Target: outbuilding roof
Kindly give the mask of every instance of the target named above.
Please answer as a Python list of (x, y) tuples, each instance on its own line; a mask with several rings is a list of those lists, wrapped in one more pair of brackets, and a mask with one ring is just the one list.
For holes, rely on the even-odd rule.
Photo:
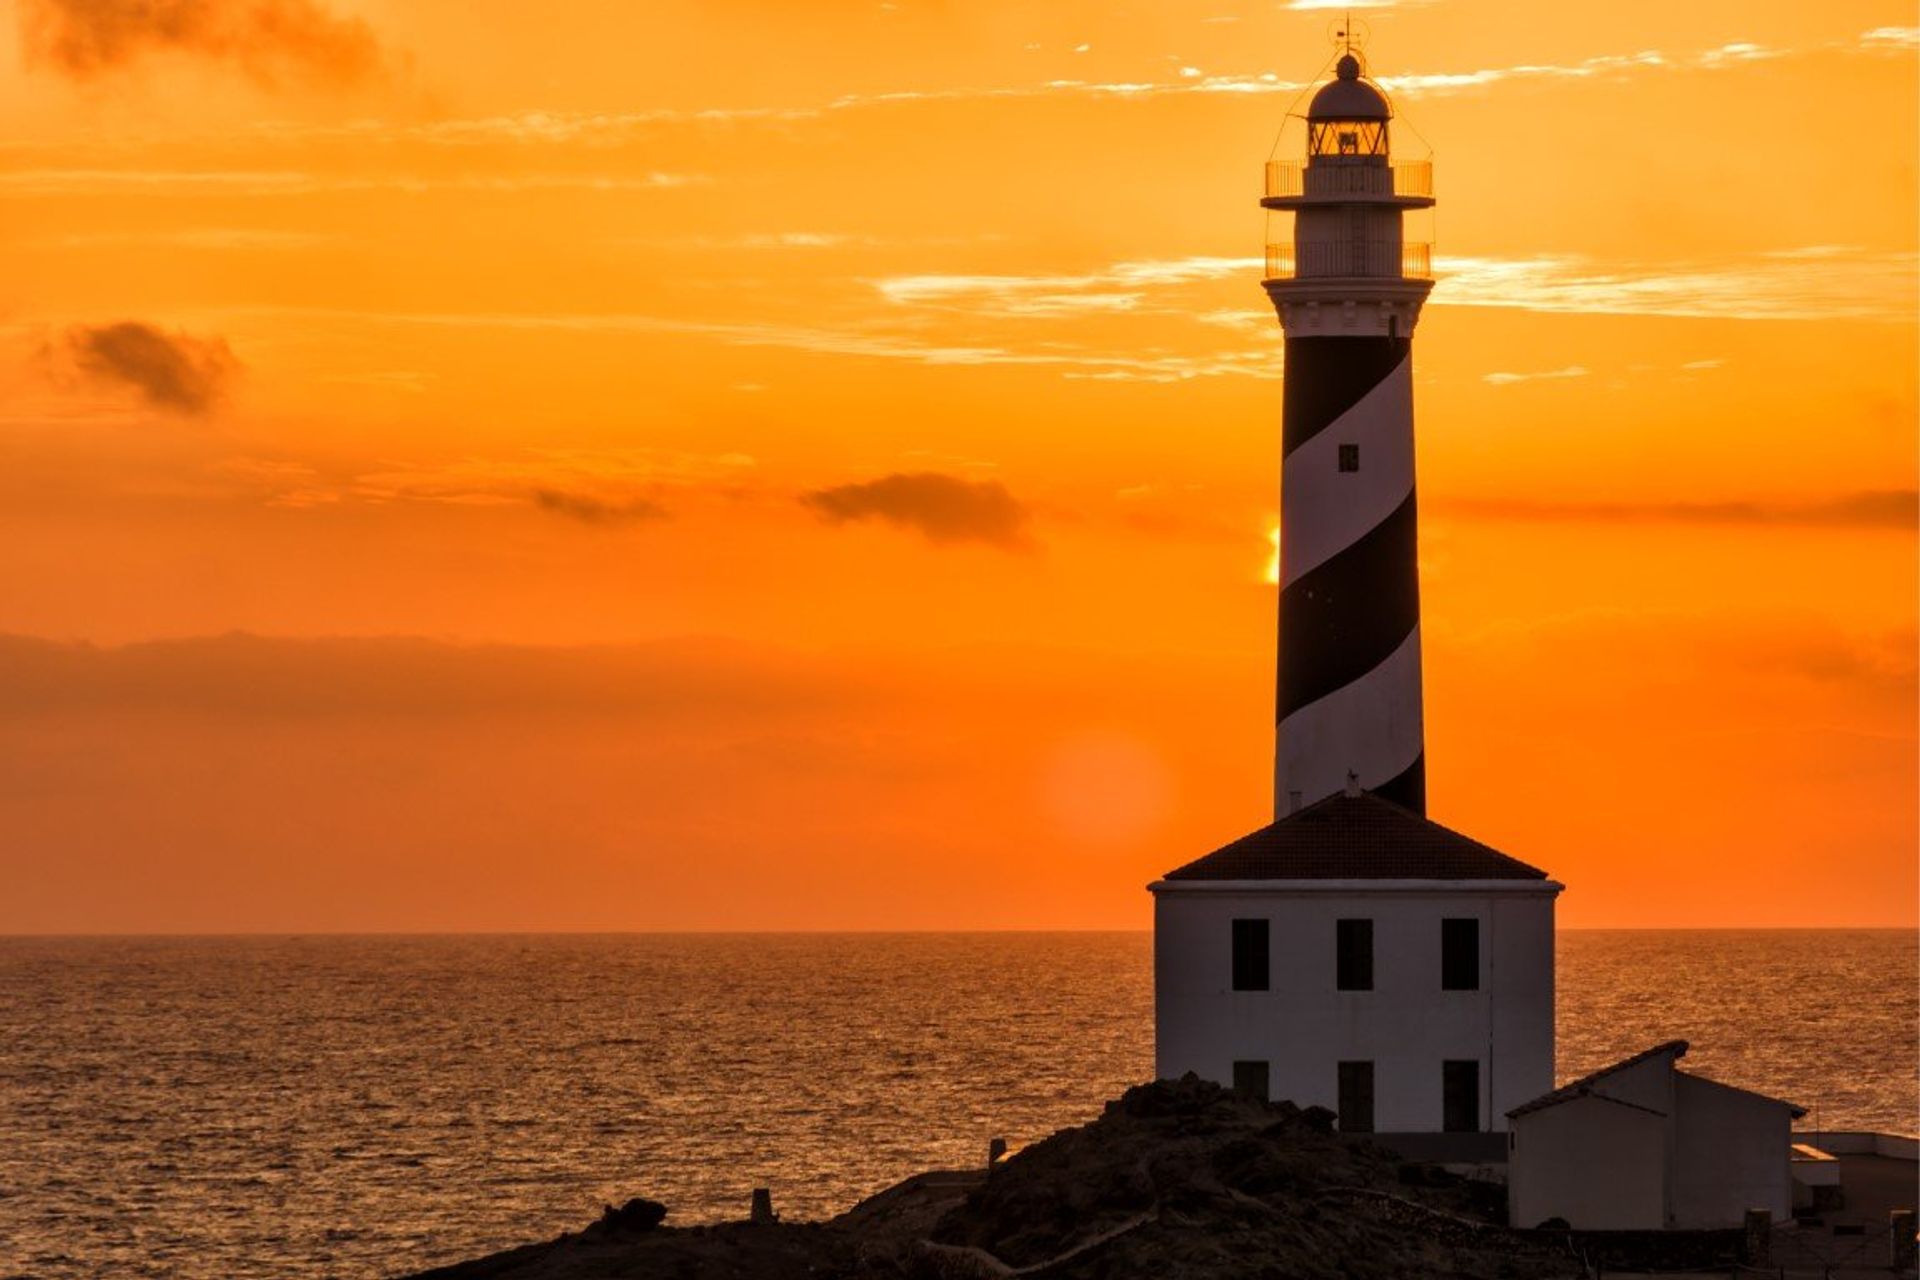
[(1509, 1118), (1550, 1107), (1575, 1098), (1592, 1094), (1594, 1085), (1607, 1077), (1662, 1055), (1669, 1055), (1676, 1060), (1686, 1054), (1690, 1046), (1686, 1040), (1677, 1039), (1656, 1045), (1632, 1056), (1576, 1079), (1506, 1112)]
[(1377, 795), (1358, 791), (1336, 793), (1165, 874), (1167, 881), (1370, 879), (1417, 880), (1545, 880), (1548, 874)]
[[(1638, 1106), (1599, 1092), (1594, 1087), (1607, 1077), (1662, 1055), (1669, 1055), (1674, 1062), (1687, 1053), (1690, 1046), (1686, 1040), (1677, 1039), (1662, 1043), (1570, 1082), (1508, 1111), (1507, 1116), (1512, 1118), (1551, 1107), (1578, 1098), (1587, 1097), (1634, 1106)], [(1729, 1085), (1689, 1072), (1684, 1074), (1689, 1078), (1788, 1107), (1795, 1119), (1805, 1114), (1805, 1108), (1785, 1100)]]

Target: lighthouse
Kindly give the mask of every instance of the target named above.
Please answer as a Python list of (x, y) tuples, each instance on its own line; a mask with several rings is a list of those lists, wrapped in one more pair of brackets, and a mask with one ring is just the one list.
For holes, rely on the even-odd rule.
[(1308, 107), (1305, 163), (1269, 162), (1263, 207), (1293, 214), (1292, 241), (1269, 245), (1265, 285), (1285, 333), (1275, 814), (1283, 816), (1340, 791), (1348, 782), (1423, 814), (1425, 795), (1411, 339), (1431, 283), (1429, 246), (1404, 238), (1405, 214), (1434, 205), (1430, 163), (1392, 160), (1390, 101), (1362, 75), (1360, 57), (1350, 45)]
[(1165, 1079), (1191, 1073), (1261, 1096), (1332, 1108), (1343, 1131), (1376, 1133), (1417, 1158), (1504, 1159), (1507, 1113), (1552, 1087), (1554, 1056), (1554, 905), (1562, 886), (1537, 869), (1426, 816), (1411, 364), (1411, 337), (1432, 284), (1428, 246), (1405, 238), (1405, 216), (1433, 205), (1430, 165), (1391, 158), (1391, 106), (1349, 44), (1308, 108), (1305, 157), (1268, 163), (1263, 205), (1291, 218), (1291, 236), (1268, 247), (1263, 285), (1285, 329), (1275, 821), (1170, 871), (1154, 882), (1156, 1074)]

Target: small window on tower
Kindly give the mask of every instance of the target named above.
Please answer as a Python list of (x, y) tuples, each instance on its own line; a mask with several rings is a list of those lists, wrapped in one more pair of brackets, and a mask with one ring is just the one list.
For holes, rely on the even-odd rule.
[(1338, 470), (1343, 473), (1359, 471), (1359, 446), (1355, 444), (1339, 444), (1338, 449)]

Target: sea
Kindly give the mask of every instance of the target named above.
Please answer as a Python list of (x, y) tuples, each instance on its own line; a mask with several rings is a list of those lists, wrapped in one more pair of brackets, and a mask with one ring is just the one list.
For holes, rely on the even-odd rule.
[[(768, 1187), (783, 1217), (826, 1217), (920, 1169), (978, 1165), (996, 1135), (1018, 1146), (1084, 1120), (1152, 1069), (1151, 936), (1145, 933), (975, 934), (0, 938), (0, 1277), (373, 1277), (397, 1275), (581, 1228), (608, 1202), (654, 1197), (682, 1224), (745, 1217), (753, 1188)], [(1912, 1131), (1916, 1126), (1916, 937), (1908, 931), (1565, 931), (1559, 936), (1558, 1069), (1563, 1080), (1672, 1037), (1691, 1041), (1685, 1068), (1807, 1105), (1807, 1127)]]

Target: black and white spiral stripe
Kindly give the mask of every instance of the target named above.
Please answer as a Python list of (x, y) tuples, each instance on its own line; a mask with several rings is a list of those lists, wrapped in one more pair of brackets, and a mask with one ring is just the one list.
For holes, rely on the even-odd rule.
[[(1356, 774), (1359, 786), (1424, 813), (1425, 795), (1410, 340), (1401, 336), (1289, 336), (1284, 387), (1280, 619), (1277, 712), (1276, 800), (1280, 814), (1338, 791)], [(1357, 447), (1358, 469), (1339, 470), (1342, 445)]]

